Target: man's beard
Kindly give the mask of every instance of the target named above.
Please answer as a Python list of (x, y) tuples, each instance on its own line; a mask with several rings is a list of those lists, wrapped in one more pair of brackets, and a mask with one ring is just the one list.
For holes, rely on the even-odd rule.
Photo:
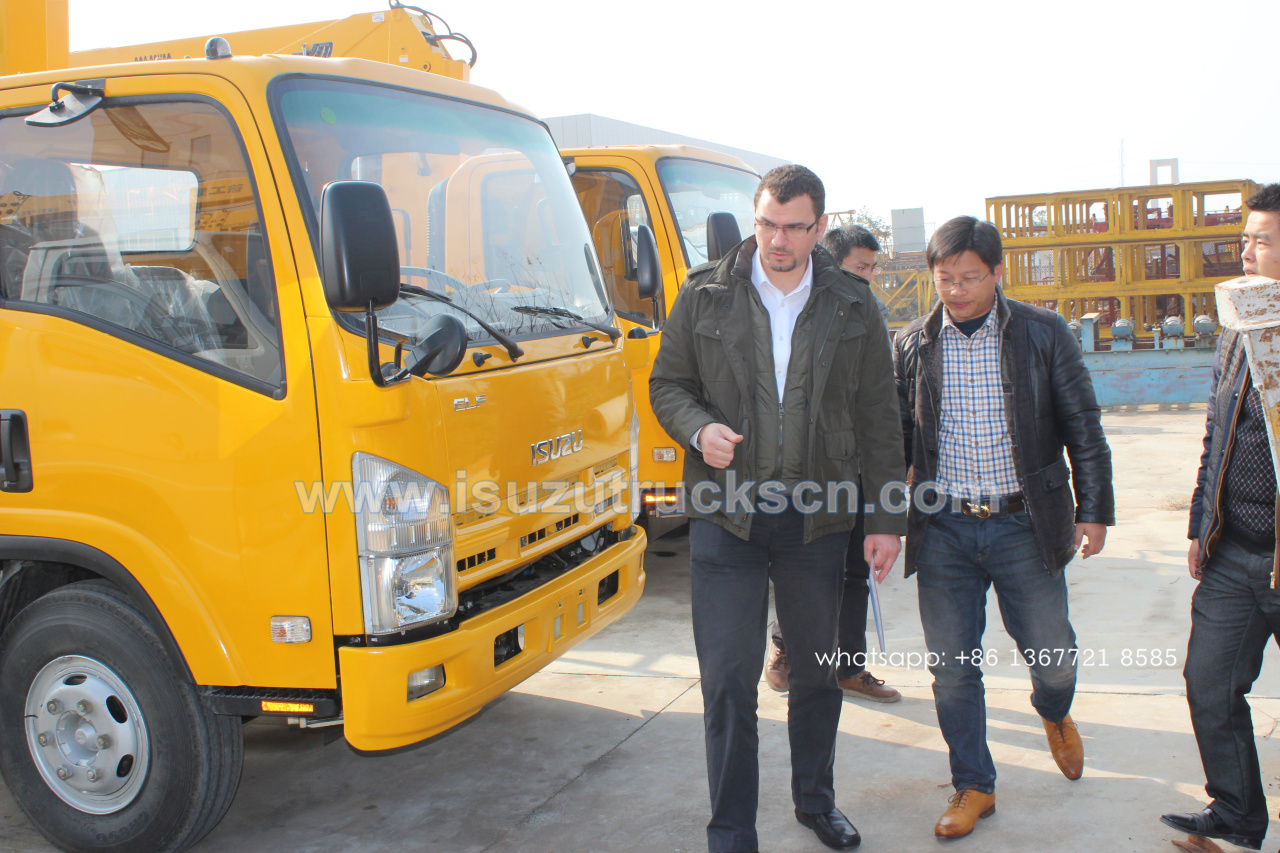
[(789, 272), (794, 270), (798, 264), (797, 258), (793, 255), (789, 258), (789, 262), (785, 261), (780, 264), (776, 263), (770, 259), (766, 259), (766, 264), (771, 271), (778, 272)]

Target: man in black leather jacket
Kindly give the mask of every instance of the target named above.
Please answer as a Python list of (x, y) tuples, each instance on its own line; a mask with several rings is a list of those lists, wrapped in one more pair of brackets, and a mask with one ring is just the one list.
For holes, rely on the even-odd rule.
[(919, 600), (940, 727), (948, 744), (955, 795), (934, 829), (939, 838), (968, 835), (978, 819), (994, 812), (995, 769), (985, 738), (986, 712), (980, 665), (987, 590), (994, 584), (1006, 628), (1031, 669), (1032, 704), (1041, 715), (1055, 762), (1067, 778), (1080, 778), (1084, 751), (1069, 711), (1075, 688), (1077, 648), (1068, 613), (1064, 567), (1085, 539), (1084, 557), (1102, 550), (1107, 526), (1115, 523), (1111, 459), (1091, 381), (1076, 340), (1059, 314), (1006, 299), (999, 289), (1004, 259), (999, 233), (992, 224), (961, 216), (938, 228), (925, 251), (941, 300), (929, 315), (908, 325), (895, 339), (895, 365), (907, 459), (914, 485), (908, 519), (905, 571), (918, 574)]
[[(1212, 803), (1200, 813), (1163, 815), (1163, 823), (1193, 835), (1223, 839), (1242, 847), (1260, 849), (1270, 819), (1261, 780), (1250, 708), (1245, 697), (1260, 672), (1265, 648), (1272, 635), (1280, 639), (1280, 592), (1277, 588), (1277, 533), (1280, 529), (1280, 505), (1261, 396), (1252, 379), (1243, 336), (1224, 330), (1219, 339), (1200, 467), (1190, 513), (1188, 570), (1198, 584), (1192, 599), (1192, 628), (1184, 672), (1192, 721)], [(1241, 242), (1244, 273), (1280, 280), (1280, 184), (1270, 184), (1245, 202), (1250, 210)]]

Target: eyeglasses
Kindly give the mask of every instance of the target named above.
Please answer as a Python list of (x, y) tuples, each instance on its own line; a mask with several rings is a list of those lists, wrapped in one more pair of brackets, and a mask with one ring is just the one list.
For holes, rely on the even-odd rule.
[(760, 236), (765, 239), (771, 239), (776, 233), (781, 232), (789, 239), (796, 238), (808, 233), (817, 225), (817, 221), (807, 225), (794, 224), (782, 225), (777, 225), (759, 218), (755, 218), (755, 226)]
[(973, 289), (987, 279), (992, 274), (990, 272), (977, 277), (972, 276), (963, 278), (959, 280), (954, 280), (943, 278), (937, 278), (936, 283), (939, 288), (950, 291), (954, 291), (958, 289), (969, 290)]

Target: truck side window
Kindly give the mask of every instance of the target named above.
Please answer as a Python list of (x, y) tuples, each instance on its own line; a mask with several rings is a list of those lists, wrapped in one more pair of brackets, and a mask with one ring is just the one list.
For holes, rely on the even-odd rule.
[[(644, 198), (636, 181), (624, 171), (609, 169), (580, 169), (570, 178), (584, 212), (603, 270), (607, 290), (620, 317), (657, 329), (663, 319), (662, 300), (640, 299), (637, 287), (635, 230), (641, 225), (652, 225)], [(655, 303), (660, 313), (655, 315)]]
[(12, 309), (30, 303), (59, 308), (58, 313), (128, 339), (139, 336), (169, 355), (196, 366), (212, 364), (278, 387), (283, 374), (275, 291), (251, 176), (234, 126), (218, 108), (200, 101), (107, 105), (80, 121), (54, 128), (26, 126), (21, 115), (0, 119), (0, 294)]

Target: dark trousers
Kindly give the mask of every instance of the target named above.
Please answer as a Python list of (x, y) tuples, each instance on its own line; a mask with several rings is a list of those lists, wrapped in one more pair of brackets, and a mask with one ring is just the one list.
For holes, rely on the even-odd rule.
[(857, 675), (866, 669), (868, 608), (870, 591), (870, 569), (864, 557), (864, 543), (863, 514), (859, 512), (855, 529), (850, 536), (846, 552), (843, 590), (838, 627), (838, 643), (841, 654), (838, 661), (837, 678), (849, 678)]
[(1267, 831), (1269, 814), (1261, 780), (1250, 707), (1245, 697), (1259, 674), (1266, 645), (1274, 635), (1280, 642), (1280, 591), (1269, 588), (1273, 552), (1223, 536), (1212, 553), (1192, 600), (1192, 627), (1184, 673), (1191, 716), (1207, 782), (1205, 791), (1214, 799), (1210, 807), (1241, 835), (1263, 837)]
[[(864, 516), (860, 507), (857, 517), (855, 528), (850, 534), (846, 551), (841, 602), (838, 620), (838, 646), (837, 677), (842, 679), (854, 677), (866, 669), (866, 656), (868, 651), (867, 632), (870, 569), (864, 557)], [(772, 639), (781, 648), (786, 648), (779, 623), (775, 628)]]
[(707, 829), (709, 849), (721, 853), (758, 850), (755, 821), (759, 793), (757, 699), (765, 649), (769, 583), (773, 582), (777, 614), (787, 638), (790, 678), (788, 725), (791, 754), (793, 804), (805, 812), (823, 812), (834, 808), (833, 763), (842, 696), (835, 677), (836, 632), (846, 535), (828, 535), (803, 545), (803, 515), (790, 508), (780, 514), (756, 513), (746, 542), (708, 521), (690, 521), (692, 620), (701, 677), (711, 816)]

